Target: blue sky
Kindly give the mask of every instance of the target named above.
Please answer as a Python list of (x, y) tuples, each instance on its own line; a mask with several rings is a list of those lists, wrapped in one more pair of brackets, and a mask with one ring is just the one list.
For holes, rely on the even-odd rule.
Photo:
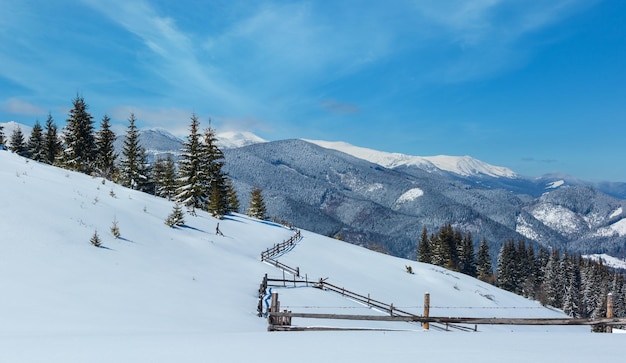
[(4, 0), (0, 3), (0, 122), (15, 121), (31, 125), (51, 113), (58, 125), (63, 126), (73, 98), (80, 93), (89, 105), (97, 126), (105, 113), (123, 130), (132, 111), (142, 127), (163, 127), (179, 135), (186, 135), (191, 114), (196, 112), (205, 128), (210, 118), (217, 131), (248, 130), (268, 140), (302, 138), (345, 141), (358, 146), (413, 155), (469, 155), (495, 165), (506, 166), (523, 175), (534, 176), (558, 171), (588, 180), (626, 181), (626, 0), (530, 0), (296, 1), (52, 0), (48, 1)]

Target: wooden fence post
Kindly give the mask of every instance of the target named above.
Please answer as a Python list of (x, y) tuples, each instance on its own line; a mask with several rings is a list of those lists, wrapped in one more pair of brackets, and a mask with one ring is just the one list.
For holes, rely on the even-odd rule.
[[(613, 318), (613, 304), (612, 293), (609, 293), (607, 297), (607, 310), (606, 317), (609, 318)], [(606, 328), (606, 332), (608, 333), (612, 333), (612, 325), (607, 325)]]
[[(430, 295), (429, 293), (425, 293), (424, 298), (424, 317), (427, 318), (429, 317), (430, 301)], [(429, 324), (426, 320), (424, 323), (424, 330), (427, 331), (429, 330)]]

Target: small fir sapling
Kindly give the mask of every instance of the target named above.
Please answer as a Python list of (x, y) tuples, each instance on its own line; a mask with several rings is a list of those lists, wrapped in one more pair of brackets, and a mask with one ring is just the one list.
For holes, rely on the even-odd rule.
[(165, 224), (169, 226), (169, 227), (180, 226), (184, 225), (184, 214), (181, 207), (178, 203), (175, 203), (172, 213), (169, 215), (165, 221)]
[(111, 233), (114, 237), (116, 239), (118, 239), (121, 235), (118, 225), (118, 223), (116, 219), (114, 219), (112, 225), (110, 229)]
[(93, 235), (90, 240), (91, 244), (96, 247), (101, 247), (102, 243), (101, 244), (101, 240), (97, 232), (97, 230), (95, 230)]

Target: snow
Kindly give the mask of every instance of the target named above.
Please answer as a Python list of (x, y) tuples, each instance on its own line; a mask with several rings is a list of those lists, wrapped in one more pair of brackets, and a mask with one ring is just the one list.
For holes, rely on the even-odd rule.
[(531, 240), (535, 240), (535, 241), (540, 239), (540, 235), (536, 232), (532, 225), (528, 223), (525, 218), (524, 219), (522, 215), (517, 216), (516, 227), (516, 232), (525, 237)]
[(241, 147), (257, 143), (263, 143), (267, 141), (254, 134), (250, 132), (244, 131), (228, 131), (226, 132), (222, 132), (217, 134), (218, 142), (219, 146), (225, 148), (234, 148)]
[[(399, 331), (268, 333), (266, 320), (256, 316), (257, 293), (263, 274), (281, 278), (282, 271), (260, 261), (260, 252), (291, 237), (294, 232), (286, 227), (236, 214), (219, 221), (200, 211), (196, 216), (185, 214), (185, 226), (172, 229), (163, 224), (174, 203), (131, 190), (104, 180), (33, 162), (0, 150), (0, 287), (0, 362), (244, 362), (263, 361), (284, 362), (383, 362), (408, 360), (501, 362), (556, 361), (581, 362), (619, 359), (621, 352), (607, 347), (620, 347), (624, 337), (617, 334), (593, 334), (585, 327), (478, 326), (479, 333), (425, 331), (417, 324), (387, 322), (374, 324), (363, 321), (310, 321), (294, 318), (295, 326), (320, 325), (387, 328)], [(424, 292), (431, 292), (431, 315), (490, 317), (563, 317), (562, 313), (460, 274), (429, 265), (385, 255), (302, 230), (303, 240), (278, 260), (297, 268), (312, 281), (328, 277), (328, 282), (417, 313), (422, 310)], [(296, 312), (325, 312), (374, 315), (380, 313), (334, 293), (306, 287), (273, 289), (280, 294), (281, 306)], [(96, 249), (88, 241), (97, 230), (104, 247)], [(115, 240), (109, 231), (113, 221), (117, 220), (122, 237)], [(214, 234), (217, 222), (225, 237)], [(411, 265), (415, 274), (406, 274), (405, 265)]]
[(585, 224), (580, 219), (577, 214), (562, 206), (549, 203), (541, 203), (532, 209), (531, 213), (535, 218), (551, 228), (563, 234), (575, 234), (579, 233)]
[(613, 218), (618, 216), (622, 214), (623, 212), (623, 211), (622, 207), (618, 207), (609, 217), (609, 218)]
[(424, 195), (424, 193), (422, 189), (418, 188), (414, 188), (410, 189), (404, 193), (396, 200), (396, 204), (400, 204), (404, 203), (411, 202)]
[(589, 255), (584, 255), (581, 257), (595, 261), (602, 261), (605, 266), (613, 268), (626, 270), (626, 259), (621, 259), (605, 254), (593, 254)]
[(430, 172), (442, 170), (454, 173), (463, 176), (476, 176), (481, 175), (485, 176), (513, 178), (517, 177), (516, 173), (505, 167), (494, 166), (468, 156), (448, 156), (444, 155), (424, 157), (418, 156), (412, 156), (399, 153), (391, 153), (378, 151), (366, 148), (359, 147), (343, 142), (334, 142), (318, 140), (303, 140), (325, 148), (337, 150), (382, 166), (388, 168), (395, 168), (401, 166), (415, 166), (419, 168)]
[(626, 236), (626, 218), (624, 218), (606, 227), (600, 228), (593, 235), (606, 237), (611, 236)]
[(557, 180), (559, 181), (554, 181), (550, 183), (546, 186), (546, 189), (556, 189), (561, 186), (565, 184), (565, 181), (563, 180)]
[[(15, 131), (19, 128), (23, 134), (26, 140), (32, 132), (32, 127), (13, 121), (9, 121), (2, 123), (0, 121), (0, 126), (3, 126), (3, 132), (5, 136), (5, 140), (7, 140), (7, 143), (10, 143), (10, 140), (13, 133)], [(41, 127), (45, 127), (45, 123), (41, 123)]]

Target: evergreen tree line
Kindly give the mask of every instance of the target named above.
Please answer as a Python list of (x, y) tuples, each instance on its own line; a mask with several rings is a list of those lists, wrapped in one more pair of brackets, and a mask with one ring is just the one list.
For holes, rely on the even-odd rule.
[(473, 241), (471, 233), (467, 233), (463, 234), (460, 230), (454, 230), (450, 224), (448, 224), (429, 236), (427, 229), (424, 226), (418, 246), (417, 254), (419, 262), (429, 263), (469, 275), (490, 283), (494, 280), (490, 254), (487, 242), (484, 238), (479, 246), (477, 255), (476, 255)]
[(536, 253), (531, 245), (526, 246), (523, 240), (516, 242), (509, 240), (502, 246), (498, 256), (498, 264), (496, 274), (496, 285), (501, 288), (538, 301), (545, 305), (561, 309), (570, 316), (576, 318), (605, 318), (608, 294), (612, 295), (614, 308), (613, 313), (615, 317), (626, 317), (626, 281), (623, 273), (608, 268), (602, 262), (583, 258), (581, 255), (562, 254), (556, 249), (550, 251), (542, 247)]
[(562, 254), (557, 250), (550, 251), (542, 247), (536, 253), (531, 243), (527, 246), (524, 240), (517, 241), (510, 240), (504, 243), (499, 252), (495, 274), (492, 269), (491, 258), (486, 240), (482, 240), (479, 246), (477, 256), (474, 255), (474, 245), (470, 233), (463, 234), (460, 230), (455, 230), (448, 224), (431, 235), (424, 227), (417, 249), (418, 261), (432, 264), (463, 273), (495, 285), (503, 289), (537, 301), (544, 305), (561, 309), (570, 316), (576, 318), (598, 318), (606, 316), (607, 295), (612, 294), (614, 310), (613, 314), (617, 317), (626, 317), (626, 281), (624, 274), (607, 268), (601, 261), (595, 261), (566, 253)]
[[(200, 124), (196, 115), (191, 115), (190, 132), (184, 143), (180, 159), (177, 163), (169, 156), (157, 159), (153, 166), (148, 163), (146, 151), (139, 142), (139, 132), (134, 114), (130, 115), (121, 155), (116, 154), (114, 147), (116, 136), (111, 129), (110, 118), (106, 115), (102, 118), (99, 131), (95, 131), (93, 118), (82, 96), (76, 96), (60, 138), (54, 121), (50, 113), (43, 128), (37, 120), (27, 141), (18, 127), (10, 137), (9, 149), (19, 155), (44, 163), (108, 179), (127, 187), (172, 200), (185, 207), (193, 214), (196, 209), (204, 210), (219, 218), (231, 212), (238, 212), (240, 208), (238, 198), (231, 181), (222, 170), (224, 165), (224, 155), (217, 145), (216, 131), (209, 126), (204, 132), (200, 132)], [(256, 188), (251, 193), (250, 207), (246, 212), (253, 218), (267, 219), (264, 201), (260, 189)], [(0, 127), (0, 144), (5, 144), (5, 135)]]

